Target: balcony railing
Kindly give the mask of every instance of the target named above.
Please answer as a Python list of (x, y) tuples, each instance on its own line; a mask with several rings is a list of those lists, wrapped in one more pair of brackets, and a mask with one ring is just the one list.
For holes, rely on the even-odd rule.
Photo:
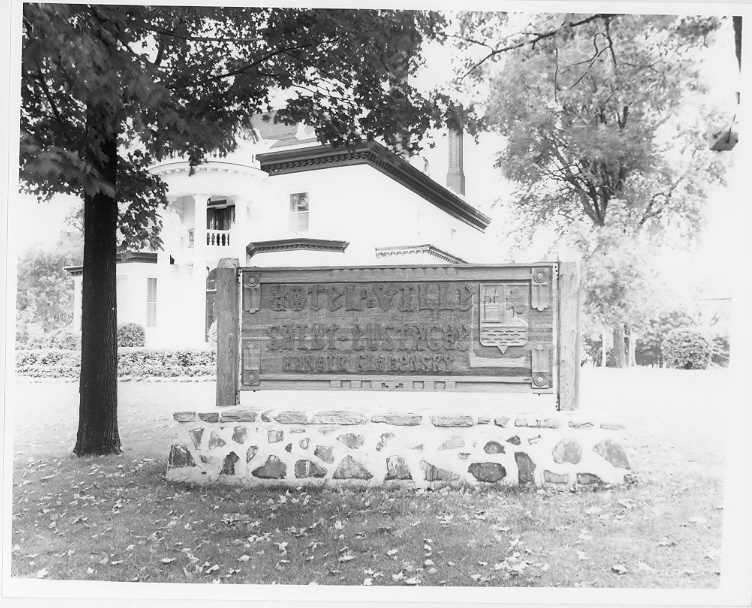
[(207, 241), (207, 246), (220, 247), (226, 247), (230, 246), (230, 230), (215, 230), (207, 229), (206, 235)]

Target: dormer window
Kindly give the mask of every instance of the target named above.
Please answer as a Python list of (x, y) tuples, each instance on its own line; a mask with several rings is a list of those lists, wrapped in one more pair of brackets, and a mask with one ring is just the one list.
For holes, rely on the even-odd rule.
[(303, 232), (308, 230), (309, 218), (309, 193), (295, 193), (290, 195), (290, 204), (291, 226), (295, 232)]

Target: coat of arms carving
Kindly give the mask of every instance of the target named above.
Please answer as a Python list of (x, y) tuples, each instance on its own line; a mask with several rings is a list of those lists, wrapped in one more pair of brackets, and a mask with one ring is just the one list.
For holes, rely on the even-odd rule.
[(511, 346), (521, 346), (527, 344), (528, 338), (529, 286), (525, 283), (480, 284), (480, 321), (480, 344), (484, 346), (496, 346), (503, 353)]

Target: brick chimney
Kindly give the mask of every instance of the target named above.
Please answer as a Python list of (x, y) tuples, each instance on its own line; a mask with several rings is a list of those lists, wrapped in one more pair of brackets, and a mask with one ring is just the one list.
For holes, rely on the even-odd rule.
[(448, 135), (449, 155), (449, 163), (446, 181), (447, 187), (462, 195), (465, 195), (465, 177), (463, 167), (464, 162), (463, 137), (462, 131), (450, 130)]

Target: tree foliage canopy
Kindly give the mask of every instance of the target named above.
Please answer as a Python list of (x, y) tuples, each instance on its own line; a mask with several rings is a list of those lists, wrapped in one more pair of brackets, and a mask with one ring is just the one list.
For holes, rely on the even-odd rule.
[[(487, 118), (491, 126), (507, 138), (507, 146), (498, 156), (498, 167), (518, 188), (512, 204), (531, 226), (547, 223), (563, 231), (582, 217), (598, 228), (607, 224), (612, 199), (625, 200), (630, 230), (662, 233), (669, 224), (689, 234), (698, 228), (707, 189), (720, 179), (721, 167), (708, 150), (704, 136), (707, 116), (702, 105), (703, 84), (699, 76), (698, 51), (720, 22), (715, 18), (599, 14), (595, 15), (537, 15), (528, 23), (520, 22), (522, 32), (487, 45), (486, 66), (499, 56), (504, 61), (485, 69), (491, 80)], [(477, 29), (477, 18), (467, 17), (466, 28)]]
[[(360, 10), (298, 10), (271, 8), (244, 8), (29, 4), (24, 7), (23, 29), (21, 177), (28, 191), (46, 199), (57, 193), (106, 193), (117, 198), (120, 208), (120, 225), (128, 247), (158, 246), (156, 210), (164, 201), (164, 184), (147, 170), (154, 163), (176, 154), (197, 165), (210, 153), (226, 154), (234, 149), (239, 135), (252, 133), (252, 116), (271, 110), (275, 93), (287, 94), (282, 108), (277, 108), (276, 117), (289, 123), (303, 121), (315, 128), (320, 141), (343, 147), (362, 138), (383, 137), (387, 144), (413, 150), (427, 128), (458, 119), (462, 114), (444, 93), (423, 96), (408, 83), (407, 76), (419, 68), (422, 41), (441, 37), (443, 20), (436, 14), (410, 11)], [(118, 138), (117, 184), (104, 179), (92, 160), (103, 159), (101, 143), (110, 133), (101, 128), (94, 137), (86, 122), (101, 121), (104, 110)]]

